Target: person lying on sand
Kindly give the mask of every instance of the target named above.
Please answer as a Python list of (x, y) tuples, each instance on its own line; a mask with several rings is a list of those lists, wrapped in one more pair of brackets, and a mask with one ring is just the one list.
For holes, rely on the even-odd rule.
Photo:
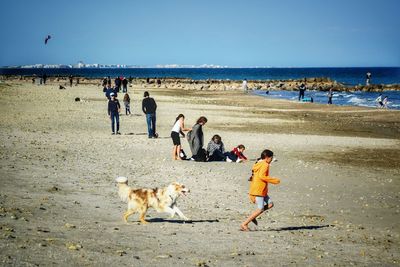
[(240, 144), (231, 151), (226, 153), (225, 152), (227, 162), (243, 162), (247, 161), (247, 158), (243, 153), (245, 149), (245, 146), (241, 144)]

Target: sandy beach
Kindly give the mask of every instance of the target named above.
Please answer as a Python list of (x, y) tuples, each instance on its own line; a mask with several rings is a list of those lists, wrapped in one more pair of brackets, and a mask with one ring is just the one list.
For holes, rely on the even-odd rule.
[[(237, 91), (188, 90), (137, 85), (129, 88), (132, 116), (121, 115), (121, 136), (112, 136), (106, 108), (107, 102), (100, 86), (84, 84), (59, 90), (56, 83), (40, 87), (20, 80), (0, 83), (1, 130), (0, 135), (1, 178), (0, 197), (0, 261), (2, 266), (280, 266), (294, 265), (341, 266), (398, 266), (400, 261), (400, 111), (342, 106), (333, 106), (268, 99)], [(244, 143), (249, 161), (242, 164), (219, 162), (202, 163), (189, 161), (172, 161), (170, 130), (178, 113), (184, 113), (186, 126), (192, 126), (199, 116), (207, 116), (208, 122), (204, 128), (206, 144), (214, 134), (220, 134), (227, 150)], [(131, 186), (148, 188), (164, 186), (176, 180), (190, 188), (191, 194), (178, 200), (180, 208), (191, 220), (187, 222), (150, 210), (147, 225), (140, 225), (135, 214), (126, 225), (121, 218), (127, 206), (119, 200), (115, 180), (116, 176), (127, 176)], [(258, 227), (251, 225), (252, 232), (239, 232), (240, 223), (256, 208), (247, 197), (252, 164), (265, 147), (274, 151), (278, 160), (272, 166), (271, 175), (281, 179), (281, 185), (270, 185), (270, 195), (276, 206), (261, 216)], [(146, 89), (157, 102), (157, 125), (158, 139), (147, 139), (145, 117), (141, 110), (142, 95)], [(181, 139), (185, 151), (190, 154), (187, 140)], [(77, 96), (84, 101), (75, 102)]]

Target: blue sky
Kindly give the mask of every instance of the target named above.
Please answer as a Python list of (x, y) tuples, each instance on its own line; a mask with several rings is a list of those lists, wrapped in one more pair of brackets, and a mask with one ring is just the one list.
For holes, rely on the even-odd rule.
[[(42, 63), (47, 64), (74, 64), (81, 60), (86, 63), (145, 65), (150, 66), (158, 64), (208, 64), (225, 65), (233, 67), (249, 66), (302, 67), (391, 66), (400, 66), (400, 20), (398, 14), (400, 7), (400, 1), (396, 0), (239, 0), (184, 0), (108, 1), (44, 0), (40, 1), (28, 0), (3, 0), (0, 4), (2, 12), (0, 18), (2, 37), (0, 44), (0, 66)], [(48, 45), (44, 46), (44, 37), (50, 33), (52, 37)]]

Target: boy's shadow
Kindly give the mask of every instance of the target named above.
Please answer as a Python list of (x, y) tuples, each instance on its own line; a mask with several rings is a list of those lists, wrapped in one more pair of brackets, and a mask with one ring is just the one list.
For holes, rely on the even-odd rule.
[(147, 220), (150, 223), (160, 223), (164, 222), (171, 223), (184, 224), (203, 223), (212, 223), (219, 222), (219, 220), (218, 219), (194, 220), (187, 220), (187, 221), (179, 219), (170, 219), (156, 218), (152, 218)]

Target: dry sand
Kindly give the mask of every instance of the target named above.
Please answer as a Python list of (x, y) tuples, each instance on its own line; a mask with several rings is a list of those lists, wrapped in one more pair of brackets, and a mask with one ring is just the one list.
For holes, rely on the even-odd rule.
[[(106, 101), (100, 87), (85, 84), (60, 91), (56, 85), (37, 86), (25, 83), (0, 84), (1, 161), (0, 218), (0, 265), (29, 266), (49, 265), (66, 266), (245, 266), (316, 265), (320, 266), (377, 265), (398, 265), (400, 260), (400, 170), (400, 112), (351, 107), (340, 107), (266, 99), (237, 92), (189, 91), (174, 89), (148, 89), (158, 104), (157, 125), (160, 139), (147, 139), (145, 119), (140, 106), (144, 88), (130, 87), (132, 116), (121, 115), (121, 136), (111, 136), (110, 124), (106, 112)], [(172, 143), (169, 136), (174, 119), (180, 113), (185, 113), (187, 125), (191, 126), (200, 115), (206, 116), (210, 121), (204, 128), (206, 142), (215, 134), (220, 134), (227, 149), (243, 143), (250, 161), (244, 164), (220, 163), (175, 162), (171, 160)], [(127, 176), (131, 185), (139, 187), (161, 187), (173, 181), (182, 182), (191, 189), (191, 194), (179, 200), (180, 209), (192, 220), (186, 223), (151, 210), (148, 214), (149, 225), (139, 225), (137, 216), (132, 216), (128, 225), (121, 218), (127, 205), (119, 201), (114, 180), (118, 176)], [(248, 177), (253, 162), (264, 148), (272, 149), (280, 160), (273, 164), (271, 174), (282, 179), (279, 186), (270, 186), (270, 193), (276, 207), (259, 218), (259, 227), (249, 226), (256, 231), (240, 232), (239, 225), (255, 207), (247, 201)], [(184, 149), (190, 151), (187, 142), (182, 138)], [(84, 102), (74, 102), (75, 97), (80, 97)]]

